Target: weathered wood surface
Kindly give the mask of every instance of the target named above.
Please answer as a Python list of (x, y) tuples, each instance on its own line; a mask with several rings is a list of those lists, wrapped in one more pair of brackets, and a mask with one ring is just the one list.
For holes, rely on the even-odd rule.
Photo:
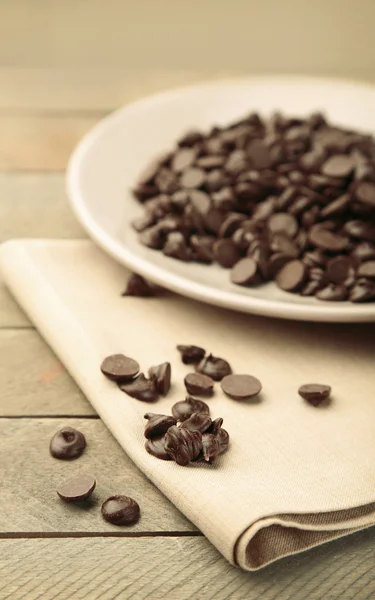
[[(77, 532), (105, 533), (113, 535), (132, 535), (142, 532), (183, 532), (195, 530), (194, 526), (171, 504), (135, 466), (99, 419), (36, 419), (0, 419), (0, 450), (2, 474), (0, 501), (0, 532), (21, 532), (25, 533), (58, 532), (62, 533)], [(138, 524), (130, 528), (118, 528), (104, 521), (100, 513), (100, 508), (105, 499), (114, 494), (124, 494), (135, 498), (141, 506), (142, 516)], [(72, 461), (55, 460), (49, 453), (49, 442), (54, 433), (66, 425), (75, 427), (86, 436), (87, 446), (83, 455)], [(56, 488), (59, 483), (81, 471), (90, 473), (97, 479), (97, 486), (90, 501), (81, 505), (66, 504), (57, 497)]]
[(91, 415), (96, 413), (60, 362), (46, 343), (34, 329), (0, 329), (0, 416), (18, 416)]
[(374, 563), (375, 550), (371, 533), (366, 531), (287, 559), (256, 573), (244, 573), (232, 567), (204, 537), (164, 537), (66, 539), (14, 539), (0, 540), (0, 597), (5, 600), (150, 600), (273, 600), (372, 600), (375, 593)]

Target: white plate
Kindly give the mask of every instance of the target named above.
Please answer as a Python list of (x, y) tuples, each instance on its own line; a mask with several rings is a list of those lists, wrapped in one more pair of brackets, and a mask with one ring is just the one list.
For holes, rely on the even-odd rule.
[(130, 192), (139, 174), (152, 158), (171, 147), (179, 136), (191, 128), (207, 129), (214, 124), (225, 124), (254, 110), (266, 115), (277, 109), (292, 115), (305, 115), (314, 111), (324, 111), (331, 120), (338, 124), (362, 130), (375, 132), (375, 87), (350, 82), (294, 77), (258, 77), (223, 81), (189, 87), (155, 95), (125, 107), (104, 119), (81, 141), (70, 161), (67, 177), (68, 191), (73, 208), (80, 222), (94, 241), (118, 261), (160, 285), (192, 298), (240, 311), (276, 317), (302, 320), (347, 322), (364, 321), (375, 321), (375, 304), (328, 303), (283, 292), (271, 283), (258, 288), (241, 288), (230, 283), (228, 271), (216, 266), (206, 266), (193, 263), (186, 264), (144, 247), (139, 242), (129, 223), (142, 213), (142, 208), (133, 198)]

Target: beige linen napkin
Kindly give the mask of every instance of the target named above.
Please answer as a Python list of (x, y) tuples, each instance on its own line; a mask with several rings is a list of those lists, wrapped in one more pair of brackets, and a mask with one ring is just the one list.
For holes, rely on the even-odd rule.
[[(150, 299), (122, 297), (127, 272), (87, 241), (15, 241), (6, 243), (0, 250), (4, 279), (15, 296), (81, 387), (94, 407), (133, 461), (188, 518), (192, 520), (230, 562), (247, 570), (257, 569), (281, 557), (301, 551), (375, 523), (375, 410), (374, 325), (339, 325), (296, 323), (242, 315), (194, 302), (172, 294)], [(171, 394), (151, 407), (157, 412), (168, 413), (174, 402), (184, 397), (183, 377), (190, 369), (181, 363), (175, 347), (177, 343), (197, 344), (229, 360), (235, 372), (255, 374), (264, 383), (260, 402), (236, 402), (224, 396), (216, 384), (216, 395), (208, 401), (213, 417), (222, 416), (231, 438), (231, 448), (214, 466), (184, 467), (155, 459), (144, 450), (144, 414), (150, 406), (130, 398), (103, 377), (99, 368), (101, 360), (110, 353), (121, 352), (138, 359), (143, 369), (167, 360), (172, 363), (174, 385)], [(334, 399), (329, 407), (314, 408), (302, 401), (297, 394), (297, 386), (307, 382), (322, 382), (332, 385)]]

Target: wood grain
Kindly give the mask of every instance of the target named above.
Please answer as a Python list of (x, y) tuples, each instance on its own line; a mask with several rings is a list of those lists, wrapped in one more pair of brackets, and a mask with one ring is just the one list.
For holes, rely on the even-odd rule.
[[(0, 531), (8, 533), (16, 532), (107, 533), (114, 535), (133, 535), (142, 532), (177, 532), (196, 531), (195, 527), (172, 505), (134, 465), (100, 420), (96, 419), (0, 419), (0, 448), (2, 471), (0, 502)], [(114, 494), (132, 495), (141, 505), (142, 516), (138, 524), (130, 528), (117, 528), (103, 520), (99, 509), (104, 500)], [(67, 424), (85, 433), (87, 447), (83, 455), (74, 461), (63, 461), (52, 458), (49, 453), (49, 442), (54, 433)], [(56, 494), (56, 485), (80, 471), (88, 472), (97, 479), (97, 486), (91, 500), (83, 505), (67, 504), (61, 501)]]
[(172, 600), (372, 600), (375, 593), (375, 582), (373, 566), (375, 554), (371, 531), (366, 531), (281, 561), (257, 573), (246, 573), (236, 569), (226, 562), (205, 538), (193, 537), (108, 539), (104, 538), (84, 539), (46, 539), (0, 540), (0, 595), (3, 600), (109, 600), (160, 600), (165, 598)]
[[(9, 239), (22, 237), (59, 238), (78, 238), (86, 236), (72, 212), (69, 205), (65, 190), (65, 175), (61, 173), (0, 173), (0, 243)], [(29, 320), (6, 289), (0, 271), (0, 327), (22, 327), (30, 325)]]
[(1, 392), (0, 411), (0, 416), (51, 415), (93, 415), (95, 412), (65, 369), (58, 360), (52, 351), (36, 331), (32, 329), (2, 329), (0, 333), (0, 347), (1, 351), (0, 370), (0, 388)]
[(141, 76), (144, 71), (163, 69), (238, 69), (250, 72), (290, 72), (355, 75), (364, 70), (373, 74), (375, 70), (375, 55), (373, 51), (373, 31), (375, 23), (375, 8), (373, 0), (361, 0), (361, 8), (352, 0), (318, 0), (309, 3), (296, 0), (249, 2), (241, 0), (206, 0), (202, 2), (176, 2), (172, 0), (91, 0), (87, 2), (72, 0), (56, 3), (49, 0), (15, 0), (1, 3), (0, 24), (0, 64), (22, 66), (83, 67), (102, 68), (130, 66)]
[(65, 169), (70, 155), (75, 146), (85, 133), (97, 122), (98, 118), (92, 117), (28, 117), (0, 116), (0, 170), (34, 170), (53, 171)]

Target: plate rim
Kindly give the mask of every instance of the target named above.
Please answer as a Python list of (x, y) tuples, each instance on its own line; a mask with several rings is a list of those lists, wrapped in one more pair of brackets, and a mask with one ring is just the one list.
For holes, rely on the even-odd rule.
[(110, 236), (91, 216), (79, 184), (79, 176), (82, 162), (91, 147), (111, 125), (125, 113), (137, 112), (149, 106), (169, 101), (191, 92), (218, 87), (258, 84), (269, 85), (273, 84), (296, 85), (309, 84), (343, 86), (351, 86), (371, 92), (375, 95), (375, 84), (368, 82), (342, 78), (306, 76), (300, 75), (255, 75), (213, 79), (199, 83), (176, 87), (148, 95), (125, 105), (107, 115), (92, 127), (77, 144), (69, 159), (66, 171), (66, 189), (71, 208), (79, 222), (95, 243), (117, 261), (152, 281), (179, 294), (193, 299), (236, 311), (269, 317), (315, 322), (375, 322), (375, 305), (367, 304), (354, 305), (347, 303), (338, 305), (334, 304), (315, 306), (271, 299), (254, 298), (215, 288), (199, 283), (170, 271), (165, 267), (154, 264), (129, 250), (124, 244)]

